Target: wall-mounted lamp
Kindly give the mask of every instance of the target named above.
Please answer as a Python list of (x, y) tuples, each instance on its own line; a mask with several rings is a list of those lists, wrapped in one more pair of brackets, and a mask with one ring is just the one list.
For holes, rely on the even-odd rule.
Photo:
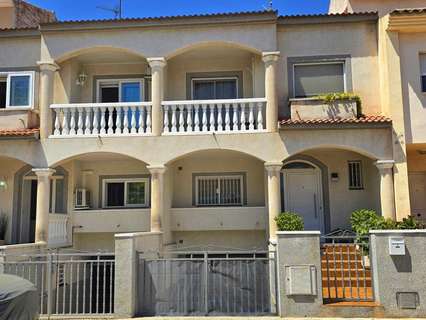
[(5, 177), (0, 177), (0, 191), (8, 189), (7, 188), (7, 178)]
[(86, 81), (87, 81), (88, 75), (83, 72), (85, 71), (82, 71), (78, 76), (76, 82), (76, 84), (80, 86), (84, 86)]

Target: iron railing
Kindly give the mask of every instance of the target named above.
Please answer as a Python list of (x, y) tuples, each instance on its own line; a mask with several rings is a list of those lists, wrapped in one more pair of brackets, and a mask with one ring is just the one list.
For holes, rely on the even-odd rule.
[(108, 253), (50, 253), (46, 254), (16, 255), (5, 255), (0, 258), (0, 273), (11, 274), (27, 279), (35, 285), (39, 293), (39, 310), (41, 316), (100, 315), (112, 315), (114, 311), (114, 269), (115, 265), (114, 254)]
[(369, 256), (369, 238), (361, 238), (354, 236), (327, 236), (322, 238), (321, 253), (322, 282), (323, 290), (323, 298), (325, 303), (329, 303), (343, 301), (374, 301), (373, 283), (371, 266)]

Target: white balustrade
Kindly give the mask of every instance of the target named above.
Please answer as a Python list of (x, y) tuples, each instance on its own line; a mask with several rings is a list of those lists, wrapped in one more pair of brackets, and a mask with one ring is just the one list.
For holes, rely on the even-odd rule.
[(61, 246), (69, 244), (69, 239), (68, 232), (70, 231), (68, 226), (69, 218), (68, 214), (49, 214), (49, 231), (48, 242), (49, 246)]
[(134, 102), (130, 103), (111, 103), (57, 104), (51, 105), (54, 115), (54, 124), (53, 137), (67, 137), (120, 136), (145, 135), (151, 133), (151, 102)]
[(266, 98), (249, 98), (247, 99), (200, 100), (190, 101), (166, 101), (162, 102), (164, 119), (164, 123), (163, 133), (167, 135), (178, 134), (201, 134), (209, 132), (219, 132), (223, 133), (236, 132), (257, 132), (264, 131), (264, 114), (266, 107)]

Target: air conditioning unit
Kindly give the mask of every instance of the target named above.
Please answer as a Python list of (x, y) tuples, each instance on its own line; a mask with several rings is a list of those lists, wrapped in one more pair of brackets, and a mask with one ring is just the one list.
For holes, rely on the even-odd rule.
[(75, 194), (75, 208), (76, 210), (80, 210), (89, 209), (90, 207), (90, 192), (86, 189), (76, 189)]

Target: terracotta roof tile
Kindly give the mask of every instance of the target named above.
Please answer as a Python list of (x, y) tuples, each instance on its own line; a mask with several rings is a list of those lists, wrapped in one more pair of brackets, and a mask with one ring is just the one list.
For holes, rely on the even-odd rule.
[(361, 16), (368, 15), (375, 16), (377, 15), (377, 11), (368, 11), (364, 12), (353, 12), (333, 13), (328, 13), (308, 14), (303, 14), (285, 15), (281, 15), (277, 18), (299, 18), (320, 17), (332, 17), (353, 16)]
[(0, 137), (27, 137), (38, 136), (40, 130), (38, 129), (40, 128), (26, 129), (1, 129), (0, 127)]
[(426, 13), (426, 7), (424, 8), (413, 8), (401, 9), (397, 9), (391, 12), (391, 14), (395, 15), (400, 14), (417, 14)]
[(367, 115), (359, 118), (351, 119), (322, 119), (300, 120), (284, 119), (280, 120), (280, 126), (304, 125), (322, 125), (345, 124), (374, 124), (381, 123), (383, 124), (392, 122), (391, 119), (381, 115)]

